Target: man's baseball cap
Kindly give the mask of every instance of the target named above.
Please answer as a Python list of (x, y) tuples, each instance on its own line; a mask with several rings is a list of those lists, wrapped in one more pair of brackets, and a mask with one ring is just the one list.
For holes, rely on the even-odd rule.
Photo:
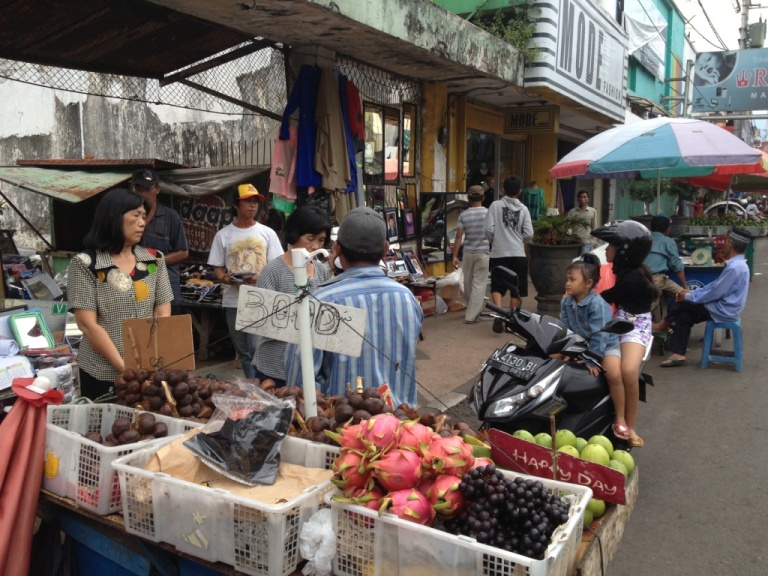
[(156, 172), (151, 169), (139, 169), (134, 172), (129, 183), (132, 185), (137, 185), (146, 188), (150, 188), (159, 182), (159, 178)]
[(261, 202), (265, 200), (265, 197), (261, 194), (259, 192), (256, 187), (249, 183), (245, 184), (238, 185), (238, 200), (242, 200), (254, 197), (257, 197), (258, 201)]
[(345, 248), (358, 254), (379, 254), (383, 252), (387, 241), (386, 234), (386, 225), (382, 216), (373, 209), (366, 207), (359, 207), (348, 212), (342, 221), (338, 233), (338, 242)]
[(484, 191), (482, 186), (477, 185), (469, 186), (468, 193), (469, 200), (476, 201), (484, 199)]

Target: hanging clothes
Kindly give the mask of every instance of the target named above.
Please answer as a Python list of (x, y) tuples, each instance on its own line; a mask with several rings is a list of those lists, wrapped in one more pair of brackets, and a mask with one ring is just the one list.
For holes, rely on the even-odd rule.
[(314, 167), (322, 176), (322, 188), (329, 190), (345, 190), (351, 180), (350, 165), (347, 154), (346, 140), (337, 80), (333, 72), (329, 70), (321, 70), (316, 110), (317, 134), (315, 145)]
[(354, 141), (350, 126), (349, 105), (346, 87), (348, 80), (346, 76), (340, 75), (338, 79), (340, 102), (346, 145), (347, 160), (350, 168), (350, 181), (345, 190), (346, 193), (353, 193), (357, 199), (358, 191), (357, 166), (356, 166)]
[(361, 97), (358, 89), (352, 81), (347, 79), (345, 91), (346, 95), (348, 119), (351, 133), (354, 139), (355, 151), (360, 152), (364, 150), (365, 142), (365, 124)]
[(314, 169), (316, 140), (316, 120), (315, 116), (318, 97), (318, 86), (320, 71), (316, 67), (309, 65), (303, 65), (300, 69), (299, 73), (283, 113), (283, 118), (280, 129), (280, 140), (290, 140), (289, 122), (290, 116), (299, 109), (298, 138), (296, 156), (296, 186), (321, 186), (323, 176)]
[(269, 191), (274, 194), (290, 201), (295, 201), (297, 196), (296, 191), (296, 171), (298, 140), (298, 129), (295, 127), (289, 127), (289, 137), (286, 141), (279, 138), (275, 141), (273, 150), (270, 177)]

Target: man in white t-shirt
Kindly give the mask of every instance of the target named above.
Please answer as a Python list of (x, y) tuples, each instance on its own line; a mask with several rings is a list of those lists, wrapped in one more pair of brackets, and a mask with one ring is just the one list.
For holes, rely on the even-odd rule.
[(259, 203), (265, 199), (252, 184), (243, 184), (238, 187), (238, 198), (233, 202), (234, 221), (220, 230), (215, 236), (209, 253), (208, 264), (213, 266), (216, 278), (223, 285), (222, 300), (230, 336), (235, 347), (245, 377), (254, 378), (256, 374), (252, 361), (256, 345), (256, 336), (236, 329), (236, 320), (239, 288), (241, 284), (255, 285), (260, 272), (266, 263), (282, 255), (283, 250), (277, 234), (270, 228), (255, 221), (259, 207)]

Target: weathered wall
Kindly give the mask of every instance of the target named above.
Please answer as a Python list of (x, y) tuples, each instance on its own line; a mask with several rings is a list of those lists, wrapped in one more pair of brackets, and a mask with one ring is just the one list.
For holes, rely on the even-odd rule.
[[(154, 158), (192, 166), (222, 165), (229, 162), (232, 149), (237, 157), (238, 145), (258, 140), (275, 125), (276, 121), (253, 115), (235, 116), (100, 96), (89, 96), (5, 80), (0, 82), (0, 117), (6, 120), (0, 124), (0, 165), (13, 165), (17, 159), (50, 158), (81, 158), (86, 157), (120, 159), (139, 158)], [(0, 182), (0, 188), (34, 226), (50, 240), (49, 199)], [(265, 102), (266, 94), (259, 89), (267, 75), (285, 74), (281, 65), (243, 73), (236, 79), (243, 99), (268, 109), (280, 109), (285, 103)], [(1, 227), (18, 230), (14, 237), (18, 246), (43, 249), (45, 245), (9, 207), (0, 220)], [(127, 86), (115, 85), (114, 76), (108, 93), (129, 95)], [(93, 74), (91, 80), (94, 90), (103, 77)], [(190, 91), (190, 107), (201, 106), (200, 102), (194, 101), (195, 93)], [(135, 90), (136, 80), (131, 79), (131, 90)], [(91, 223), (83, 223), (84, 232)], [(45, 69), (40, 67), (42, 77)]]

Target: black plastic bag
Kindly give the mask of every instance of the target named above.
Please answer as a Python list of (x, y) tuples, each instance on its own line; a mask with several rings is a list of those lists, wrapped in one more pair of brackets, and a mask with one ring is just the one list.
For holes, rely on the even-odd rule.
[(72, 542), (69, 536), (61, 533), (57, 525), (43, 521), (33, 537), (31, 553), (29, 574), (37, 576), (78, 576), (78, 572), (74, 549)]
[[(293, 404), (272, 397), (268, 403), (257, 402), (253, 408), (243, 407), (241, 398), (225, 412), (221, 427), (216, 430), (205, 427), (202, 431), (183, 444), (207, 465), (216, 471), (234, 480), (251, 486), (258, 485), (272, 485), (279, 471), (280, 457), (280, 446), (292, 421), (294, 410)], [(217, 403), (218, 409), (229, 404), (223, 400), (213, 400)], [(216, 420), (214, 413), (211, 420)]]

